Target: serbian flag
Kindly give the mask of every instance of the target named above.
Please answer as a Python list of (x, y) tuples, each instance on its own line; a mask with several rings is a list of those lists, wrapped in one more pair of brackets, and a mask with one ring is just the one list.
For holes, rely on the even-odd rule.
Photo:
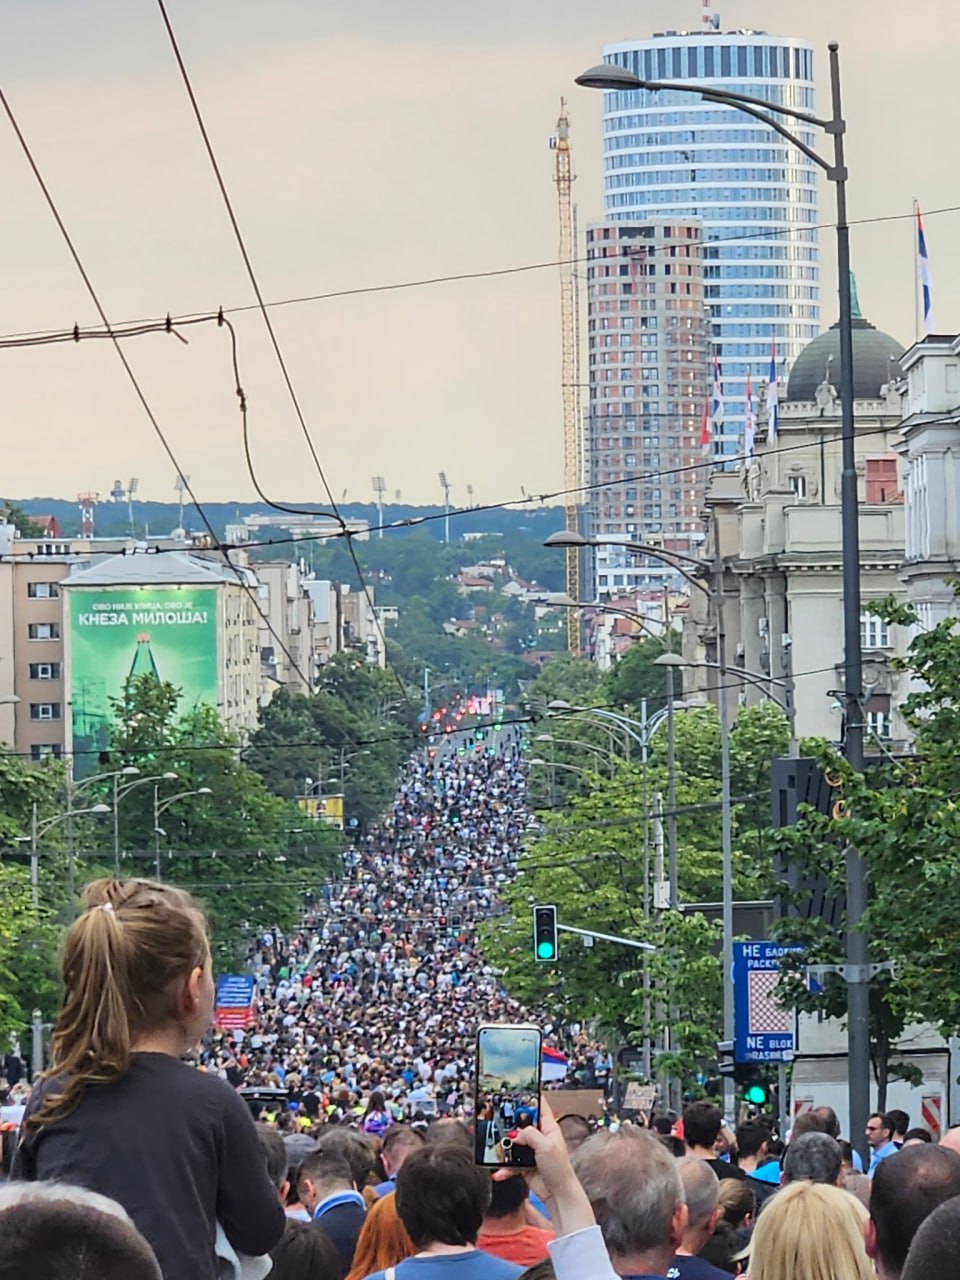
[(549, 1046), (544, 1046), (542, 1050), (542, 1059), (541, 1066), (543, 1083), (549, 1083), (561, 1081), (566, 1077), (568, 1066), (568, 1061), (565, 1055), (559, 1050)]
[(715, 351), (713, 362), (713, 378), (712, 399), (710, 411), (710, 418), (714, 433), (719, 434), (722, 430), (725, 416), (723, 392), (718, 355)]
[(932, 297), (929, 267), (929, 262), (921, 214), (918, 206), (916, 214), (917, 224), (918, 266), (922, 298), (923, 318), (926, 334), (934, 332), (934, 323), (932, 309)]
[(776, 345), (774, 340), (771, 346), (771, 354), (767, 395), (768, 423), (768, 440), (776, 439), (778, 428), (778, 390)]
[(751, 378), (748, 370), (746, 381), (745, 396), (744, 437), (744, 456), (748, 461), (754, 456), (755, 448), (755, 421), (752, 397)]
[(704, 456), (708, 456), (711, 450), (711, 446), (712, 440), (710, 426), (709, 400), (705, 399), (702, 415), (701, 424), (700, 439), (699, 443)]

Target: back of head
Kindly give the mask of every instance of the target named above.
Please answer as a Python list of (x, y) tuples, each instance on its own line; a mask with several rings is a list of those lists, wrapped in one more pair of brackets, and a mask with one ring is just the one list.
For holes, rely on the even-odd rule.
[(677, 1169), (680, 1175), (688, 1211), (688, 1228), (693, 1229), (702, 1228), (718, 1206), (720, 1182), (717, 1176), (709, 1164), (697, 1157), (685, 1156), (677, 1162)]
[(395, 1265), (416, 1251), (415, 1247), (397, 1212), (395, 1194), (389, 1194), (376, 1201), (367, 1213), (356, 1244), (353, 1261), (347, 1280), (364, 1280), (369, 1275)]
[(267, 1124), (258, 1121), (256, 1128), (258, 1139), (269, 1177), (274, 1186), (279, 1190), (287, 1179), (288, 1169), (287, 1148), (279, 1131)]
[(489, 1202), (490, 1182), (487, 1171), (474, 1165), (472, 1153), (458, 1142), (447, 1142), (437, 1145), (428, 1145), (407, 1157), (397, 1176), (396, 1193), (397, 1212), (418, 1250), (434, 1243), (457, 1245), (475, 1244)]
[(838, 1188), (801, 1180), (785, 1187), (769, 1199), (759, 1217), (751, 1239), (749, 1280), (825, 1280), (877, 1280), (865, 1250), (863, 1232), (868, 1213), (855, 1197)]
[(841, 1171), (842, 1153), (839, 1143), (824, 1132), (808, 1132), (791, 1140), (783, 1162), (783, 1182), (807, 1181), (829, 1185), (836, 1185)]
[(919, 1145), (904, 1149), (878, 1164), (873, 1176), (870, 1203), (870, 1215), (875, 1230), (877, 1255), (888, 1275), (896, 1274), (903, 1266), (912, 1241), (925, 1219), (943, 1202), (960, 1194), (960, 1155), (948, 1149), (931, 1145)]
[(902, 1138), (906, 1135), (910, 1125), (910, 1115), (901, 1109), (893, 1109), (886, 1113), (893, 1126), (892, 1133)]
[(47, 1183), (17, 1183), (0, 1189), (0, 1274), (4, 1280), (124, 1280), (161, 1280), (161, 1271), (152, 1250), (119, 1204), (101, 1195), (80, 1188)]
[(589, 1123), (585, 1117), (575, 1113), (569, 1113), (559, 1118), (558, 1123), (563, 1136), (569, 1154), (571, 1154), (591, 1136), (591, 1131)]
[(741, 1227), (747, 1218), (753, 1218), (756, 1213), (756, 1196), (746, 1179), (726, 1178), (719, 1183), (718, 1202), (721, 1212), (721, 1220), (736, 1228)]
[(825, 1133), (829, 1136), (834, 1136), (829, 1134), (830, 1125), (827, 1119), (817, 1111), (806, 1111), (797, 1116), (793, 1124), (791, 1134), (791, 1142), (808, 1133)]
[(737, 1127), (736, 1132), (737, 1147), (741, 1156), (750, 1157), (758, 1155), (765, 1144), (769, 1141), (770, 1132), (766, 1125), (754, 1120), (746, 1122)]
[(387, 1130), (382, 1141), (381, 1150), (381, 1155), (389, 1155), (393, 1157), (398, 1157), (401, 1151), (411, 1151), (421, 1148), (424, 1144), (425, 1139), (422, 1133), (405, 1124), (395, 1124)]
[(450, 1145), (460, 1146), (467, 1151), (473, 1152), (473, 1143), (469, 1130), (461, 1120), (453, 1117), (444, 1117), (429, 1125), (425, 1135), (425, 1141), (429, 1146)]
[(823, 1131), (832, 1137), (839, 1140), (841, 1135), (841, 1129), (839, 1119), (834, 1109), (828, 1106), (817, 1106), (812, 1113), (819, 1117), (824, 1121), (825, 1127)]
[(683, 1122), (684, 1136), (688, 1147), (713, 1148), (722, 1126), (722, 1115), (718, 1107), (708, 1102), (694, 1102), (683, 1111)]
[(576, 1151), (573, 1160), (575, 1171), (591, 1202), (609, 1252), (615, 1257), (669, 1248), (673, 1217), (678, 1207), (684, 1204), (684, 1193), (677, 1162), (657, 1139), (645, 1130), (632, 1127), (613, 1133), (605, 1130), (594, 1135)]
[(271, 1280), (340, 1280), (342, 1270), (339, 1254), (331, 1239), (316, 1225), (288, 1219), (280, 1241), (270, 1253), (273, 1265), (269, 1273)]
[(176, 888), (143, 880), (101, 879), (88, 885), (83, 896), (85, 909), (66, 933), (62, 966), (64, 993), (61, 1011), (53, 1031), (50, 1067), (45, 1076), (65, 1079), (64, 1092), (49, 1095), (29, 1123), (39, 1126), (74, 1107), (86, 1083), (110, 1083), (125, 1073), (129, 1065), (131, 1045), (136, 1035), (177, 1020), (172, 984), (207, 965), (209, 954), (204, 917), (189, 894)]
[(957, 1260), (960, 1255), (960, 1198), (955, 1197), (943, 1203), (930, 1214), (918, 1229), (909, 1250), (901, 1274), (901, 1280), (944, 1280), (956, 1274)]
[(325, 1195), (340, 1190), (350, 1189), (354, 1185), (352, 1171), (345, 1157), (336, 1151), (319, 1149), (304, 1160), (298, 1171), (298, 1186), (302, 1187), (305, 1182), (310, 1182), (318, 1192)]
[(373, 1146), (368, 1138), (355, 1130), (334, 1127), (324, 1130), (318, 1142), (318, 1150), (344, 1159), (350, 1167), (351, 1179), (359, 1190), (367, 1184), (376, 1162)]
[(491, 1179), (490, 1189), (491, 1193), (490, 1201), (486, 1214), (487, 1219), (504, 1219), (522, 1210), (529, 1197), (529, 1188), (525, 1178), (517, 1176), (498, 1180)]

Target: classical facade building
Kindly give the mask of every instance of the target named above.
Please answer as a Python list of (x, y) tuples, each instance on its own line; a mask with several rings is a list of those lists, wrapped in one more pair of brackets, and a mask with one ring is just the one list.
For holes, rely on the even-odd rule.
[[(716, 474), (706, 496), (710, 519), (708, 559), (718, 539), (725, 564), (724, 595), (727, 666), (743, 668), (739, 697), (749, 703), (768, 696), (794, 709), (794, 736), (842, 739), (840, 704), (834, 693), (843, 689), (843, 618), (840, 490), (841, 470), (839, 329), (835, 326), (810, 343), (798, 357), (780, 400), (776, 437), (771, 439), (761, 410), (755, 457), (740, 475)], [(900, 455), (901, 398), (898, 382), (901, 345), (857, 315), (854, 324), (854, 377), (857, 467), (860, 507), (861, 589), (863, 602), (906, 593), (899, 575), (904, 553), (904, 505)], [(889, 749), (907, 738), (896, 704), (906, 691), (890, 660), (905, 652), (910, 639), (905, 628), (887, 626), (865, 609), (862, 616), (867, 751)], [(717, 662), (716, 622), (700, 593), (694, 593), (684, 641), (685, 654), (692, 663)], [(693, 667), (692, 689), (715, 698), (716, 672), (708, 666)]]

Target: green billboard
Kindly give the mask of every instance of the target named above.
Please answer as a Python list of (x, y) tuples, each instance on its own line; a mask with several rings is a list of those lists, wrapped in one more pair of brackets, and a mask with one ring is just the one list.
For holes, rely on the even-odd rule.
[(94, 770), (99, 752), (108, 749), (113, 715), (109, 699), (119, 697), (128, 678), (146, 673), (176, 686), (181, 692), (181, 711), (201, 703), (218, 706), (217, 620), (217, 591), (216, 587), (130, 585), (99, 589), (69, 588), (69, 692), (72, 720), (72, 746), (78, 774)]

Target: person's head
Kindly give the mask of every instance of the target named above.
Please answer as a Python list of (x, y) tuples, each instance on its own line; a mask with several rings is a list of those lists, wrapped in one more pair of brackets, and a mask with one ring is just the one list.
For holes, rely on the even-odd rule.
[(903, 1145), (906, 1147), (921, 1144), (932, 1144), (932, 1137), (930, 1131), (924, 1127), (914, 1127), (907, 1130), (904, 1136)]
[(824, 1132), (835, 1139), (839, 1140), (841, 1135), (841, 1128), (838, 1116), (833, 1108), (828, 1106), (819, 1106), (814, 1109), (813, 1113), (821, 1118), (825, 1124)]
[(298, 1173), (298, 1195), (301, 1202), (312, 1215), (322, 1200), (337, 1192), (356, 1189), (350, 1166), (344, 1156), (337, 1152), (319, 1149), (302, 1163)]
[(819, 1111), (805, 1111), (795, 1118), (791, 1131), (791, 1140), (812, 1132), (829, 1134), (829, 1122)]
[(425, 1135), (426, 1144), (430, 1146), (452, 1145), (461, 1147), (464, 1151), (473, 1152), (473, 1140), (467, 1126), (459, 1119), (452, 1117), (443, 1117), (429, 1125)]
[(325, 1233), (311, 1224), (288, 1219), (280, 1242), (269, 1252), (273, 1265), (269, 1273), (270, 1280), (339, 1280), (341, 1273), (341, 1263), (336, 1247)]
[(720, 1214), (719, 1205), (719, 1179), (710, 1165), (700, 1157), (686, 1156), (678, 1161), (677, 1168), (681, 1178), (687, 1209), (687, 1224), (684, 1232), (683, 1247), (691, 1253), (698, 1253), (703, 1244), (712, 1234)]
[(943, 1134), (938, 1145), (954, 1151), (960, 1154), (960, 1125), (952, 1126)]
[(762, 1158), (766, 1154), (769, 1140), (769, 1129), (762, 1123), (755, 1121), (749, 1121), (737, 1127), (736, 1134), (738, 1151), (742, 1159)]
[(886, 1113), (893, 1125), (892, 1138), (895, 1142), (902, 1143), (910, 1126), (910, 1115), (901, 1109), (891, 1109)]
[(384, 1112), (386, 1109), (386, 1103), (384, 1094), (379, 1091), (373, 1091), (370, 1095), (366, 1109), (366, 1114), (368, 1115), (373, 1112)]
[(719, 1181), (718, 1204), (722, 1221), (727, 1222), (732, 1228), (739, 1229), (749, 1227), (756, 1215), (756, 1196), (745, 1179), (726, 1178)]
[(424, 1144), (424, 1137), (422, 1133), (404, 1124), (395, 1124), (389, 1129), (384, 1137), (380, 1152), (381, 1163), (388, 1178), (395, 1178), (404, 1161), (412, 1152), (421, 1148)]
[(684, 1136), (688, 1149), (709, 1149), (712, 1153), (722, 1125), (722, 1114), (716, 1105), (702, 1100), (689, 1105), (683, 1112), (683, 1124)]
[(85, 1189), (60, 1184), (23, 1182), (0, 1187), (0, 1274), (4, 1280), (85, 1280), (161, 1280), (161, 1272), (152, 1249), (133, 1224), (123, 1207), (111, 1199)]
[(537, 1263), (523, 1271), (518, 1280), (555, 1280), (555, 1271), (551, 1260), (547, 1259)]
[(346, 1280), (364, 1280), (369, 1275), (396, 1265), (405, 1258), (417, 1251), (405, 1227), (398, 1217), (395, 1195), (391, 1193), (377, 1200), (367, 1213), (357, 1241), (352, 1266)]
[(957, 1259), (960, 1255), (960, 1198), (955, 1197), (943, 1203), (930, 1214), (918, 1229), (909, 1250), (901, 1275), (901, 1280), (930, 1280), (934, 1277), (945, 1278), (956, 1274)]
[(114, 1082), (128, 1070), (132, 1044), (145, 1033), (168, 1032), (185, 1052), (210, 1026), (214, 1001), (211, 959), (203, 914), (189, 894), (173, 887), (144, 880), (100, 879), (88, 885), (83, 894), (84, 910), (67, 931), (62, 961), (63, 1003), (53, 1031), (50, 1067), (45, 1076), (64, 1080), (63, 1091), (52, 1092), (30, 1122), (37, 1127), (72, 1110), (86, 1084)]
[(651, 1121), (650, 1127), (656, 1133), (662, 1135), (669, 1135), (673, 1133), (675, 1122), (669, 1115), (664, 1114), (654, 1116)]
[(349, 1167), (353, 1184), (360, 1190), (367, 1185), (375, 1164), (375, 1154), (370, 1140), (364, 1135), (351, 1129), (333, 1127), (324, 1130), (318, 1141), (318, 1150), (330, 1153), (344, 1159)]
[(604, 1130), (595, 1134), (575, 1152), (572, 1164), (591, 1203), (611, 1258), (621, 1269), (663, 1276), (683, 1238), (687, 1214), (678, 1164), (661, 1143), (646, 1130), (631, 1126), (614, 1133)]
[(286, 1204), (286, 1198), (289, 1190), (288, 1171), (288, 1160), (286, 1146), (280, 1133), (270, 1125), (258, 1121), (256, 1125), (257, 1135), (269, 1178), (277, 1190), (281, 1204)]
[(501, 1180), (491, 1180), (491, 1194), (484, 1220), (490, 1224), (490, 1229), (494, 1234), (516, 1221), (520, 1226), (524, 1224), (526, 1206), (529, 1196), (529, 1188), (525, 1179), (519, 1175)]
[(457, 1142), (447, 1142), (437, 1145), (428, 1144), (408, 1157), (397, 1175), (396, 1186), (396, 1205), (398, 1214), (417, 1249), (421, 1250), (431, 1244), (468, 1245), (475, 1243), (489, 1203), (490, 1181), (487, 1171), (474, 1165), (472, 1153)]
[(921, 1224), (941, 1202), (960, 1195), (960, 1155), (947, 1149), (928, 1144), (904, 1149), (894, 1156), (880, 1162), (873, 1175), (870, 1203), (870, 1219), (866, 1228), (866, 1246), (883, 1280), (896, 1280), (905, 1262), (910, 1245)]
[(888, 1113), (872, 1113), (868, 1119), (866, 1130), (866, 1138), (871, 1148), (876, 1149), (891, 1141), (894, 1128), (894, 1122)]
[(558, 1123), (564, 1138), (568, 1154), (570, 1155), (591, 1136), (590, 1126), (586, 1118), (576, 1113), (570, 1113), (559, 1118)]
[(786, 1186), (768, 1200), (759, 1216), (751, 1238), (749, 1275), (751, 1280), (817, 1280), (877, 1280), (864, 1247), (863, 1227), (868, 1212), (855, 1197), (838, 1188), (808, 1181), (799, 1181)]
[(793, 1139), (788, 1146), (783, 1163), (782, 1182), (787, 1183), (804, 1180), (829, 1185), (838, 1185), (842, 1161), (842, 1152), (838, 1142), (825, 1133), (810, 1132)]

